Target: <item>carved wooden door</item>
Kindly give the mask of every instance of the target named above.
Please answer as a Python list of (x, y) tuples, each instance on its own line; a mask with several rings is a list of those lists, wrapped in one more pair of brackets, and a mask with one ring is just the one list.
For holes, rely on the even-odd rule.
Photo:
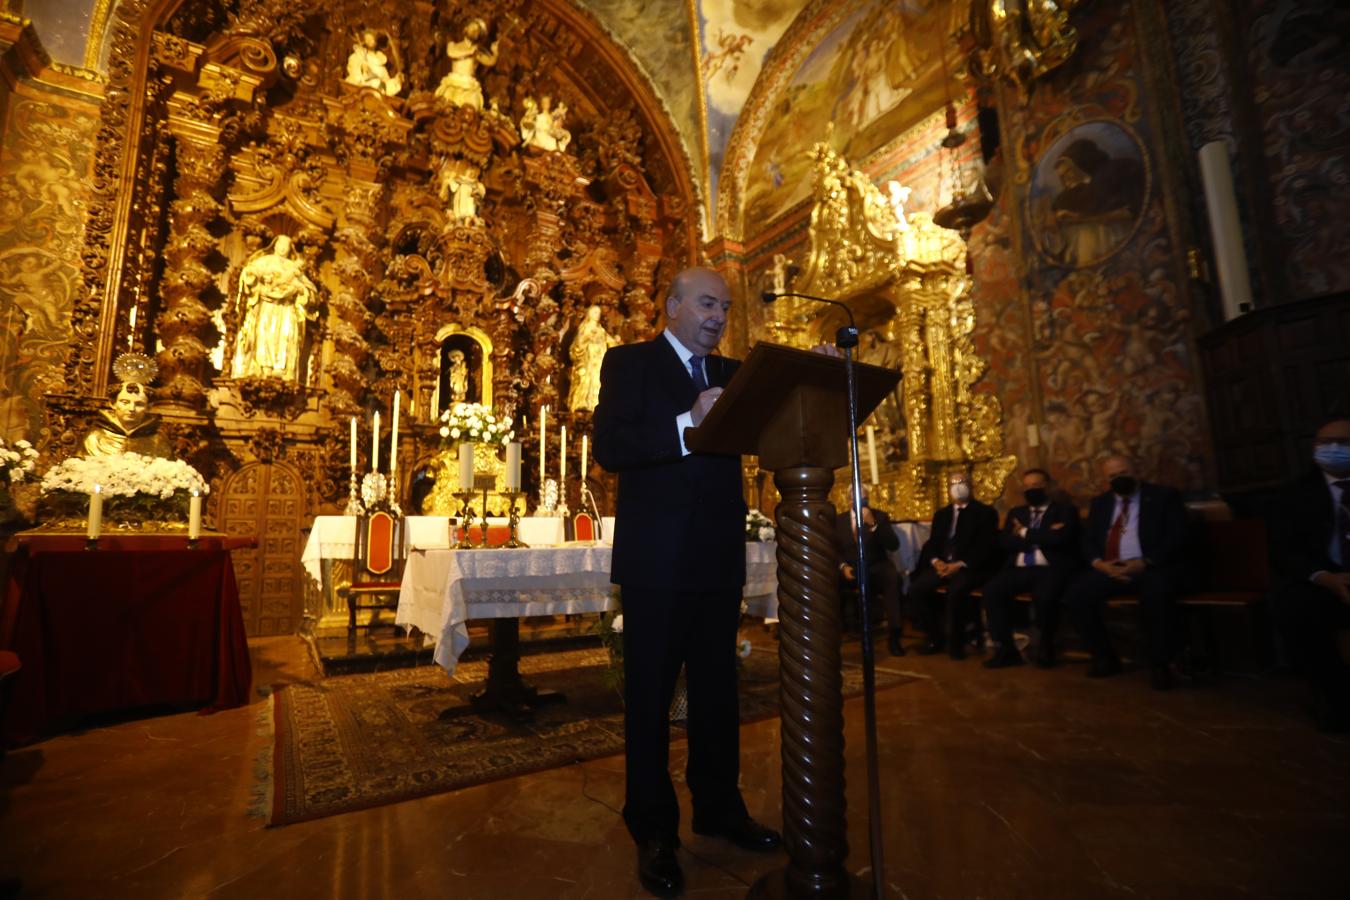
[(250, 463), (229, 477), (224, 484), (222, 502), (222, 530), (231, 535), (258, 537), (258, 549), (234, 551), (233, 556), (236, 577), (238, 581), (246, 630), (249, 636), (287, 634), (296, 631), (302, 612), (302, 584), (300, 580), (301, 527), (304, 514), (304, 496), (300, 476), (290, 467), (283, 464)]

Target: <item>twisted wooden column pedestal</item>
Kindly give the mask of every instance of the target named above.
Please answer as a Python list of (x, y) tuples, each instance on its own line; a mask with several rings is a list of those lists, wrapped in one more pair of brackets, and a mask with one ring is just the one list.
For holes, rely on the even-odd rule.
[(783, 832), (789, 862), (786, 868), (766, 874), (750, 889), (749, 898), (861, 898), (867, 896), (867, 886), (849, 875), (843, 865), (848, 852), (846, 832), (841, 657), (841, 619), (837, 577), (838, 557), (833, 545), (835, 511), (828, 498), (834, 475), (830, 468), (802, 467), (777, 470), (774, 481), (782, 497), (777, 507), (778, 542), (781, 731)]

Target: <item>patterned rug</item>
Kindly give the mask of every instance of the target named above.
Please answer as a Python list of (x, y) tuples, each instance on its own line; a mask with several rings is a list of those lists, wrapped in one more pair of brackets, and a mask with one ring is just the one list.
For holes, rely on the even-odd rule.
[[(605, 679), (608, 657), (601, 648), (525, 656), (520, 670), (534, 686), (565, 692), (568, 702), (538, 708), (524, 721), (497, 715), (470, 715), (442, 722), (437, 716), (445, 708), (464, 705), (486, 676), (486, 661), (462, 661), (452, 678), (434, 666), (346, 676), (283, 686), (272, 695), (273, 742), (270, 771), (260, 771), (263, 800), (269, 783), (268, 825), (283, 825), (388, 804), (623, 752), (623, 710), (619, 696)], [(745, 659), (740, 680), (740, 709), (743, 723), (778, 715), (778, 666), (776, 649), (757, 649)], [(845, 696), (861, 694), (863, 672), (855, 665), (844, 666)], [(878, 668), (877, 687), (891, 687), (917, 679)], [(671, 736), (684, 736), (677, 723)]]

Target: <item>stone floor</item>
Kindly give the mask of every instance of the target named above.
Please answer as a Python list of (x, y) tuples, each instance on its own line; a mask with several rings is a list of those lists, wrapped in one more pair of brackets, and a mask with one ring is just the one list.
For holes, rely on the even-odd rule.
[[(1089, 683), (1081, 666), (990, 672), (973, 659), (961, 662), (912, 655), (880, 663), (923, 678), (877, 695), (887, 898), (926, 898), (1325, 898), (1350, 896), (1350, 741), (1314, 732), (1301, 712), (1298, 685), (1283, 678), (1217, 678), (1163, 695), (1149, 690), (1144, 671)], [(0, 877), (18, 878), (24, 897), (249, 898), (626, 898), (642, 896), (633, 871), (633, 852), (616, 810), (622, 804), (623, 759), (611, 758), (382, 808), (275, 829), (248, 815), (268, 703), (260, 695), (251, 706), (208, 716), (188, 714), (133, 721), (54, 738), (5, 755), (0, 773)], [(755, 857), (687, 831), (681, 853), (690, 896), (737, 898), (760, 875), (784, 864), (785, 856)], [(752, 814), (775, 825), (780, 820), (777, 722), (743, 728), (744, 789)], [(868, 870), (861, 700), (846, 704), (852, 870)], [(316, 676), (308, 651), (297, 637), (253, 641), (255, 684), (262, 687)], [(672, 755), (677, 772), (684, 762), (681, 746)]]

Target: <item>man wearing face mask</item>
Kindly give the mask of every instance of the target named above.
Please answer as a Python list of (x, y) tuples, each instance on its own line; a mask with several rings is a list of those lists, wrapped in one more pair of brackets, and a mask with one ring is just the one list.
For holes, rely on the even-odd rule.
[[(964, 659), (966, 628), (976, 620), (977, 609), (970, 593), (982, 584), (997, 565), (999, 554), (997, 543), (998, 517), (994, 509), (972, 497), (969, 477), (964, 471), (949, 475), (949, 493), (952, 503), (939, 509), (933, 519), (930, 537), (920, 550), (918, 566), (913, 574), (909, 593), (915, 613), (924, 621), (928, 639), (919, 649), (920, 655), (931, 655), (947, 649), (952, 659)], [(946, 588), (946, 601), (938, 592), (938, 588)]]
[(1350, 629), (1350, 417), (1327, 421), (1315, 434), (1313, 452), (1316, 469), (1292, 486), (1283, 499), (1272, 529), (1273, 560), (1282, 580), (1274, 599), (1274, 611), (1292, 660), (1310, 682), (1314, 693), (1314, 715), (1320, 729), (1336, 732), (1350, 730), (1350, 669), (1337, 651), (1337, 632)]
[[(900, 657), (905, 651), (901, 645), (902, 623), (900, 608), (900, 582), (898, 573), (888, 554), (899, 548), (899, 538), (884, 510), (870, 508), (868, 495), (862, 496), (862, 511), (863, 537), (868, 564), (869, 582), (875, 596), (881, 598), (888, 625), (888, 648), (891, 655)], [(858, 587), (857, 571), (858, 565), (858, 535), (853, 510), (840, 511), (836, 519), (835, 546), (840, 558), (839, 570), (841, 586), (855, 592)], [(861, 604), (859, 600), (858, 607), (859, 622), (861, 625)]]
[(994, 655), (983, 664), (987, 669), (1020, 665), (1023, 660), (1013, 641), (1012, 616), (1016, 594), (1030, 591), (1033, 599), (1033, 614), (1041, 632), (1035, 661), (1039, 667), (1048, 668), (1055, 664), (1054, 641), (1058, 626), (1060, 602), (1070, 579), (1082, 567), (1079, 552), (1079, 515), (1074, 505), (1050, 498), (1050, 476), (1044, 469), (1032, 468), (1022, 474), (1023, 493), (1026, 503), (1011, 510), (999, 537), (1000, 548), (1008, 555), (1004, 568), (983, 587), (983, 601), (991, 639), (999, 645)]
[(1132, 459), (1117, 455), (1103, 461), (1101, 472), (1110, 489), (1093, 499), (1083, 539), (1083, 554), (1092, 566), (1073, 580), (1064, 601), (1093, 657), (1088, 677), (1106, 677), (1122, 669), (1105, 627), (1104, 612), (1108, 598), (1131, 594), (1138, 598), (1147, 635), (1153, 687), (1163, 691), (1174, 686), (1171, 663), (1177, 644), (1176, 599), (1181, 581), (1183, 556), (1187, 537), (1187, 514), (1179, 492), (1169, 487), (1147, 483), (1137, 478)]

